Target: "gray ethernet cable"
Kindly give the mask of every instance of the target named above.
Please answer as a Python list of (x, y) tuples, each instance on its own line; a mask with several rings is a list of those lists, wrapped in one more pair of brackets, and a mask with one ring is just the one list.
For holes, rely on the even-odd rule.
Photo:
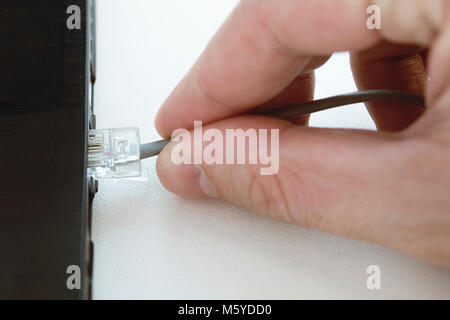
[[(89, 134), (88, 149), (88, 174), (96, 179), (116, 179), (137, 177), (141, 176), (141, 160), (150, 157), (157, 156), (171, 140), (167, 139), (145, 144), (140, 144), (139, 132), (138, 128), (120, 128), (118, 129), (90, 130)], [(317, 100), (268, 112), (260, 115), (270, 116), (286, 120), (291, 120), (303, 115), (351, 104), (372, 101), (380, 101), (397, 102), (401, 104), (415, 105), (419, 107), (425, 108), (425, 102), (423, 97), (402, 91), (378, 89), (360, 91)]]

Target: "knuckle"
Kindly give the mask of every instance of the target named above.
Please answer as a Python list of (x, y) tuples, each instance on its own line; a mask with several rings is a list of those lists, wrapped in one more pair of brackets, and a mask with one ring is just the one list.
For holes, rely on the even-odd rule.
[(319, 229), (323, 223), (322, 217), (317, 209), (321, 201), (320, 191), (306, 179), (304, 178), (295, 170), (281, 168), (278, 174), (271, 176), (261, 176), (256, 174), (252, 176), (248, 191), (248, 197), (251, 208), (269, 218), (289, 223), (294, 223), (306, 228)]
[(381, 34), (389, 40), (403, 42), (407, 42), (412, 41), (421, 44), (430, 44), (434, 35), (442, 25), (444, 17), (443, 13), (446, 4), (441, 0), (406, 0), (393, 1), (389, 0), (376, 0), (373, 2), (381, 8), (383, 22), (382, 23)]

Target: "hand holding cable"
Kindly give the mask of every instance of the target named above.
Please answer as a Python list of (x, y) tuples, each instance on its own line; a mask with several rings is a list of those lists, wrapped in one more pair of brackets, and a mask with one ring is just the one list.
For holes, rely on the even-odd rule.
[[(450, 101), (450, 2), (443, 0), (411, 0), (406, 7), (396, 6), (397, 1), (311, 0), (243, 0), (212, 40), (198, 61), (161, 107), (156, 120), (157, 130), (167, 139), (176, 128), (192, 128), (195, 120), (200, 120), (209, 127), (223, 131), (229, 128), (276, 128), (280, 130), (280, 170), (275, 176), (261, 176), (255, 166), (219, 165), (175, 165), (169, 156), (175, 143), (169, 143), (160, 154), (157, 164), (158, 175), (167, 189), (183, 197), (216, 197), (251, 209), (272, 218), (328, 232), (378, 243), (433, 263), (450, 266)], [(287, 106), (296, 106), (313, 100), (314, 82), (314, 69), (323, 64), (333, 52), (350, 51), (352, 71), (359, 90), (380, 89), (399, 90), (426, 97), (427, 111), (411, 104), (401, 105), (394, 101), (372, 101), (366, 104), (379, 132), (307, 128), (308, 116), (302, 116), (290, 121), (248, 114), (274, 111)], [(380, 5), (383, 22), (380, 31), (367, 29), (365, 13), (368, 5), (375, 2)]]

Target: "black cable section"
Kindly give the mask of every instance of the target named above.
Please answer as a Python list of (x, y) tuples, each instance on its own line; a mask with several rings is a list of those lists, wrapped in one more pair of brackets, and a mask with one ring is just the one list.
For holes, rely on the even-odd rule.
[[(381, 89), (377, 89), (373, 90), (367, 90), (334, 96), (284, 108), (260, 114), (267, 116), (274, 117), (286, 120), (291, 120), (301, 116), (329, 109), (352, 104), (374, 101), (397, 102), (404, 104), (413, 105), (420, 107), (425, 108), (425, 102), (424, 97), (401, 91)], [(158, 155), (162, 150), (170, 141), (170, 139), (167, 139), (141, 145), (140, 154), (141, 152), (141, 159), (149, 158)]]

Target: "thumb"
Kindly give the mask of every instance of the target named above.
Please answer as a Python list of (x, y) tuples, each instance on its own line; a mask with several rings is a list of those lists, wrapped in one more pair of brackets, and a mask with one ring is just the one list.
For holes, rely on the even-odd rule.
[[(404, 207), (405, 176), (410, 176), (407, 158), (414, 158), (409, 152), (410, 148), (400, 133), (396, 135), (354, 130), (333, 130), (298, 127), (279, 119), (257, 116), (242, 116), (213, 123), (215, 132), (223, 136), (223, 146), (216, 144), (215, 154), (223, 153), (222, 159), (235, 159), (227, 164), (207, 164), (205, 160), (197, 164), (175, 164), (173, 157), (178, 153), (181, 139), (170, 143), (161, 153), (157, 163), (157, 172), (164, 186), (170, 191), (184, 197), (217, 197), (232, 203), (243, 206), (274, 219), (345, 236), (382, 242), (396, 230), (394, 218), (391, 225), (386, 225), (388, 215), (393, 217), (396, 210)], [(239, 128), (248, 133), (247, 129), (256, 128), (259, 151), (251, 147), (251, 138), (247, 137), (246, 144), (230, 148), (229, 133)], [(270, 164), (261, 157), (261, 140), (270, 140), (267, 148), (272, 157)], [(211, 149), (212, 141), (200, 141), (204, 157)], [(245, 164), (238, 164), (237, 157), (238, 152), (245, 152)], [(257, 164), (250, 164), (251, 152), (257, 152)], [(190, 134), (192, 150), (200, 146)], [(205, 138), (212, 125), (201, 128)], [(260, 170), (269, 166), (273, 168), (272, 172)], [(259, 129), (267, 129), (269, 133), (263, 135)], [(279, 136), (269, 134), (277, 129)], [(183, 149), (183, 157), (191, 152)], [(234, 152), (233, 157), (227, 157), (228, 152)], [(418, 206), (412, 200), (409, 205)], [(415, 183), (410, 178), (408, 183)], [(194, 158), (192, 151), (190, 161)]]

